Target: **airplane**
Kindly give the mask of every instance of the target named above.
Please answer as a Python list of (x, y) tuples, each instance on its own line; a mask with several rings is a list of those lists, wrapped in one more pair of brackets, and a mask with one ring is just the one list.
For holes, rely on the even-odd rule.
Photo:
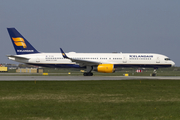
[(9, 34), (16, 52), (16, 55), (7, 55), (8, 59), (18, 62), (33, 65), (46, 67), (65, 68), (86, 68), (86, 72), (83, 73), (84, 76), (93, 76), (92, 70), (93, 71), (95, 71), (105, 73), (111, 73), (115, 72), (115, 69), (119, 67), (135, 67), (150, 68), (154, 68), (153, 76), (157, 75), (156, 74), (156, 69), (160, 67), (170, 67), (175, 66), (175, 64), (170, 58), (166, 56), (161, 54), (151, 53), (79, 53), (73, 52), (65, 53), (61, 47), (60, 49), (61, 53), (45, 53), (37, 51), (18, 31), (14, 28), (7, 28)]

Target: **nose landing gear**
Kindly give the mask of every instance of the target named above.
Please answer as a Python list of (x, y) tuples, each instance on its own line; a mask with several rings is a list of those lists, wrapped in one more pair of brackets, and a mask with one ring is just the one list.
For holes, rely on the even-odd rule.
[(156, 76), (157, 74), (157, 69), (159, 68), (154, 68), (154, 70), (152, 74), (152, 76)]

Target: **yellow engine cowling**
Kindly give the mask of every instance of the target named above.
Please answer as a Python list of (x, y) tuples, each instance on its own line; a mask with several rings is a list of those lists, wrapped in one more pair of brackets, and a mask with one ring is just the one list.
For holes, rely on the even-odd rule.
[(112, 64), (101, 64), (97, 66), (97, 70), (98, 72), (107, 73), (111, 73), (115, 72), (114, 65)]

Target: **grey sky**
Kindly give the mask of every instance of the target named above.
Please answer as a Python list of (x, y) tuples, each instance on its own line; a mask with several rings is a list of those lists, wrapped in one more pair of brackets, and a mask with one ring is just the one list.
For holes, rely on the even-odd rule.
[(9, 27), (15, 27), (38, 51), (45, 52), (60, 52), (59, 48), (62, 47), (65, 52), (75, 51), (76, 52), (115, 52), (129, 52), (156, 53), (163, 54), (171, 58), (176, 64), (176, 66), (180, 66), (180, 56), (179, 52), (180, 36), (180, 0), (106, 0), (0, 0), (0, 38), (1, 42), (0, 47), (1, 48), (0, 53), (1, 56), (0, 63), (16, 63), (7, 59), (6, 54), (15, 54), (15, 52), (6, 28)]

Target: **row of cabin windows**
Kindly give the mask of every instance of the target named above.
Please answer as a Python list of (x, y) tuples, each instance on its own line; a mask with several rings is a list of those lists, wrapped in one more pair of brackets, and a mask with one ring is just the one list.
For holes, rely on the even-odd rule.
[(63, 58), (44, 58), (47, 59), (65, 59)]
[[(94, 59), (107, 60), (109, 58), (72, 58), (75, 59)], [(50, 58), (46, 57), (45, 59), (66, 59), (64, 58)], [(114, 60), (122, 60), (122, 58), (111, 58)], [(109, 59), (111, 59), (110, 57)]]
[[(151, 60), (151, 58), (128, 58), (131, 60)], [(72, 58), (75, 59), (94, 59), (107, 60), (109, 58)], [(66, 59), (64, 58), (57, 58), (59, 57), (55, 58), (48, 58), (48, 57), (45, 59)], [(111, 58), (114, 60), (122, 60), (122, 58)], [(167, 60), (171, 60), (169, 59), (164, 59)], [(111, 59), (110, 57), (109, 59)]]

